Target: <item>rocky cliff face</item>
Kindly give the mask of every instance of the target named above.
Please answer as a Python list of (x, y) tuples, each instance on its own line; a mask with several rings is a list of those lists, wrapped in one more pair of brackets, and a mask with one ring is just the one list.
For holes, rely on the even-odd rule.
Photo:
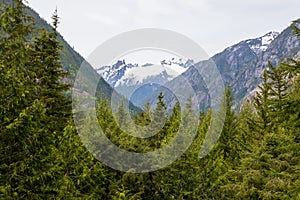
[(297, 59), (300, 55), (300, 43), (297, 37), (293, 34), (292, 30), (288, 28), (276, 37), (270, 44), (266, 50), (258, 54), (256, 58), (251, 61), (248, 65), (244, 65), (241, 62), (241, 70), (237, 71), (236, 76), (232, 76), (233, 79), (231, 83), (233, 89), (235, 94), (238, 101), (242, 100), (244, 97), (257, 87), (257, 85), (261, 82), (260, 78), (264, 71), (267, 67), (269, 60), (275, 67), (286, 58), (293, 58)]
[[(222, 76), (224, 83), (231, 86), (237, 106), (249, 93), (254, 90), (261, 81), (260, 78), (267, 66), (269, 61), (276, 66), (285, 58), (300, 58), (300, 43), (298, 39), (290, 28), (286, 28), (282, 33), (271, 32), (262, 37), (256, 39), (246, 40), (227, 48), (222, 52), (216, 55), (211, 58), (215, 63)], [(209, 97), (207, 89), (202, 79), (195, 69), (191, 68), (182, 75), (193, 85), (196, 92), (196, 98), (201, 102), (209, 103)], [(195, 64), (196, 68), (201, 68), (202, 62)], [(176, 78), (175, 80), (172, 82), (176, 82)]]

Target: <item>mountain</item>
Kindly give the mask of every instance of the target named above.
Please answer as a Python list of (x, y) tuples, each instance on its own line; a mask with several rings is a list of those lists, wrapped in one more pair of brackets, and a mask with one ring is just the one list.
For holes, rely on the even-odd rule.
[(172, 58), (171, 60), (163, 60), (158, 64), (147, 63), (142, 65), (129, 63), (127, 64), (125, 60), (119, 60), (114, 64), (110, 66), (106, 66), (100, 67), (96, 69), (99, 74), (117, 91), (128, 99), (137, 106), (142, 107), (145, 103), (159, 87), (163, 85), (177, 77), (184, 72), (191, 66), (193, 65), (193, 61), (189, 60), (185, 61), (181, 59)]
[(259, 54), (267, 50), (269, 46), (276, 37), (278, 37), (279, 33), (277, 32), (269, 32), (269, 33), (261, 37), (254, 39), (250, 39), (242, 42), (245, 43), (246, 43), (247, 47), (248, 45), (252, 51), (258, 55)]
[[(300, 58), (300, 43), (298, 39), (290, 28), (287, 28), (281, 33), (268, 45), (266, 50), (262, 51), (254, 56), (249, 52), (244, 52), (241, 48), (236, 52), (230, 51), (219, 54), (214, 57), (213, 58), (217, 65), (224, 67), (223, 63), (220, 63), (220, 58), (225, 58), (227, 65), (226, 67), (230, 69), (228, 73), (222, 73), (224, 74), (223, 78), (226, 84), (231, 84), (233, 90), (237, 101), (241, 100), (248, 94), (257, 87), (257, 86), (261, 81), (261, 76), (263, 73), (263, 71), (267, 68), (269, 60), (275, 67), (285, 58)], [(243, 62), (242, 59), (248, 59), (249, 62)], [(234, 59), (232, 61), (229, 57), (234, 55)], [(239, 56), (241, 52), (244, 56)]]
[(127, 64), (125, 60), (119, 60), (114, 64), (110, 66), (103, 66), (96, 69), (99, 74), (113, 87), (123, 86), (127, 86), (140, 85), (145, 83), (152, 82), (157, 80), (163, 84), (173, 79), (187, 70), (193, 63), (191, 60), (185, 62), (181, 59), (176, 60), (173, 57), (170, 61), (162, 60), (159, 65), (148, 63), (142, 65), (129, 63)]
[[(197, 69), (202, 69), (207, 66), (209, 62), (203, 61), (195, 64), (190, 59), (186, 62), (179, 62), (174, 60), (168, 61), (163, 60), (160, 64), (162, 68), (157, 68), (157, 65), (149, 64), (145, 65), (127, 64), (122, 60), (111, 66), (100, 67), (97, 70), (107, 82), (121, 93), (132, 100), (136, 105), (141, 106), (149, 99), (154, 104), (155, 98), (160, 90), (165, 93), (165, 100), (170, 107), (174, 105), (176, 97), (173, 93), (165, 88), (169, 88), (185, 90), (183, 86), (186, 81), (193, 88), (194, 92), (193, 100), (200, 103), (201, 108), (208, 108), (211, 102), (209, 92), (206, 84), (214, 85), (213, 79), (210, 83), (205, 83), (203, 79), (199, 74)], [(223, 51), (213, 56), (210, 60), (215, 63), (221, 75), (225, 85), (231, 85), (232, 90), (237, 108), (245, 97), (249, 95), (254, 90), (261, 81), (260, 78), (269, 61), (276, 66), (285, 58), (300, 58), (300, 44), (293, 32), (289, 27), (280, 33), (274, 32), (270, 32), (260, 37), (252, 39), (245, 40), (227, 48)], [(164, 66), (177, 67), (181, 67), (181, 73), (173, 74), (169, 71), (163, 68)], [(154, 84), (159, 82), (161, 84)]]
[[(153, 92), (163, 90), (159, 87), (163, 84), (170, 85), (175, 88), (182, 88), (183, 81), (187, 81), (195, 91), (194, 99), (201, 103), (201, 107), (207, 107), (210, 103), (210, 98), (207, 87), (202, 78), (194, 68), (200, 68), (206, 65), (205, 61), (194, 64), (191, 60), (186, 61), (174, 60), (169, 61), (163, 60), (160, 64), (156, 65), (151, 63), (143, 65), (133, 64), (128, 64), (124, 61), (119, 61), (112, 66), (100, 67), (97, 72), (93, 68), (89, 66), (89, 75), (91, 75), (81, 82), (87, 89), (99, 79), (97, 96), (110, 99), (115, 87), (119, 91), (126, 92), (125, 97), (133, 96), (131, 98), (139, 107), (145, 102), (147, 98), (155, 96)], [(290, 28), (286, 28), (282, 33), (271, 32), (261, 37), (244, 41), (227, 48), (210, 59), (215, 62), (217, 67), (226, 86), (230, 83), (237, 105), (254, 90), (261, 81), (260, 77), (264, 69), (266, 69), (268, 61), (272, 62), (276, 66), (285, 58), (300, 58), (300, 44)], [(87, 63), (64, 39), (61, 35), (58, 36), (62, 46), (61, 59), (64, 69), (70, 72), (69, 81), (73, 83), (77, 71), (80, 67), (82, 63)], [(35, 29), (45, 28), (49, 31), (52, 27), (35, 12), (35, 11), (28, 7), (27, 11), (34, 19), (36, 23)], [(175, 96), (169, 92), (164, 99), (174, 106)], [(11, 0), (0, 1), (0, 5), (4, 3), (11, 3)], [(126, 86), (129, 92), (121, 88)], [(125, 98), (118, 94), (118, 99)], [(162, 84), (151, 84), (158, 82)], [(159, 65), (162, 68), (156, 69)], [(101, 78), (98, 73), (102, 74)], [(135, 94), (131, 95), (134, 90)]]
[[(268, 65), (268, 61), (269, 61), (276, 66), (285, 58), (300, 58), (300, 43), (297, 37), (289, 27), (279, 34), (275, 32), (271, 32), (261, 37), (254, 39), (246, 40), (227, 48), (222, 52), (217, 54), (210, 59), (215, 62), (215, 63), (222, 76), (224, 83), (231, 86), (235, 100), (236, 106), (238, 107), (245, 97), (249, 95), (254, 90), (261, 81), (261, 76)], [(203, 82), (198, 83), (201, 77), (195, 68), (200, 68), (206, 63), (200, 62), (195, 64), (194, 68), (189, 68), (183, 75), (195, 89), (196, 94), (197, 94), (195, 98), (202, 102), (209, 103), (209, 96), (207, 88)], [(181, 84), (178, 80), (174, 79), (171, 84), (177, 86)]]

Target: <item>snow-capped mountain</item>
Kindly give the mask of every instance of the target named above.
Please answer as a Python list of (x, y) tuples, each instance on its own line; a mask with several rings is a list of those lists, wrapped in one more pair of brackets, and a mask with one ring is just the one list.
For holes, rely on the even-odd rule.
[(138, 106), (143, 107), (146, 101), (150, 99), (156, 91), (161, 86), (170, 81), (171, 81), (183, 73), (191, 66), (195, 63), (191, 60), (184, 61), (183, 59), (177, 59), (173, 58), (169, 60), (162, 60), (160, 63), (156, 64), (149, 63), (141, 65), (128, 63), (124, 60), (120, 60), (111, 66), (106, 66), (98, 68), (97, 71), (106, 81), (120, 93), (130, 100), (133, 103)]
[(279, 33), (277, 32), (272, 31), (261, 37), (254, 39), (246, 40), (245, 42), (256, 54), (260, 54), (262, 52), (266, 51), (273, 40), (278, 37)]
[(114, 64), (110, 66), (104, 66), (97, 69), (96, 69), (99, 74), (113, 87), (116, 85), (117, 81), (118, 81), (123, 77), (125, 73), (128, 69), (140, 67), (136, 64), (135, 65), (131, 64), (127, 64), (126, 65), (125, 60), (119, 60)]
[(148, 83), (156, 83), (163, 84), (170, 81), (184, 72), (192, 65), (193, 65), (193, 61), (189, 60), (185, 62), (181, 59), (176, 60), (174, 57), (170, 60), (162, 60), (159, 64), (155, 64), (149, 63), (141, 65), (128, 63), (128, 65), (124, 60), (120, 60), (111, 66), (106, 66), (98, 68), (97, 71), (110, 85), (114, 87), (125, 86), (129, 86), (140, 85)]
[(225, 51), (232, 52), (239, 52), (241, 49), (241, 47), (246, 50), (252, 52), (253, 52), (257, 55), (258, 55), (264, 52), (268, 49), (270, 45), (279, 35), (279, 33), (277, 32), (272, 31), (263, 36), (258, 38), (245, 40), (237, 44), (227, 48)]
[(115, 87), (122, 86), (130, 86), (146, 84), (151, 83), (165, 84), (167, 82), (172, 80), (187, 70), (189, 66), (188, 63), (182, 63), (182, 61), (177, 61), (173, 60), (171, 61), (167, 61), (163, 60), (160, 64), (147, 64), (143, 65), (140, 67), (136, 67), (128, 68), (125, 72), (123, 76), (116, 82)]

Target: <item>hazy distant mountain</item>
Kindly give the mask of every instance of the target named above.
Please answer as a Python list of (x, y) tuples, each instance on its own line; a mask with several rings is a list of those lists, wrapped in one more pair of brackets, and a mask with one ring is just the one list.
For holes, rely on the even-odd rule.
[(132, 101), (136, 105), (142, 107), (144, 104), (161, 85), (163, 85), (177, 77), (184, 72), (191, 66), (193, 65), (193, 61), (189, 60), (184, 62), (181, 58), (177, 60), (174, 58), (170, 60), (163, 60), (158, 64), (147, 63), (142, 65), (129, 63), (127, 64), (125, 60), (120, 60), (111, 66), (107, 66), (99, 67), (97, 71), (106, 81), (120, 93)]
[(170, 81), (184, 72), (194, 63), (190, 60), (184, 63), (181, 59), (177, 60), (173, 59), (168, 61), (164, 60), (159, 64), (155, 64), (149, 63), (141, 65), (137, 64), (128, 63), (124, 60), (119, 60), (114, 64), (110, 66), (106, 66), (100, 67), (96, 69), (99, 74), (113, 87), (124, 86), (128, 86), (141, 85), (146, 83), (155, 82), (159, 82), (163, 84)]

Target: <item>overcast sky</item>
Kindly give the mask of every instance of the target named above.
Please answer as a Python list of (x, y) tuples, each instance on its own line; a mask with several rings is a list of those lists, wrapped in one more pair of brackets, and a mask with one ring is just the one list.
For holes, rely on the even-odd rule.
[(28, 0), (31, 7), (35, 10), (46, 20), (51, 23), (51, 15), (57, 6), (61, 22), (60, 24), (59, 31), (70, 44), (81, 54), (86, 57), (98, 46), (103, 42), (112, 37), (123, 32), (141, 28), (163, 28), (178, 32), (187, 36), (195, 41), (211, 56), (221, 51), (225, 48), (238, 42), (244, 39), (255, 38), (261, 36), (270, 31), (281, 31), (287, 27), (292, 21), (300, 17), (300, 0), (207, 0), (104, 0), (53, 0), (49, 1), (33, 0)]

